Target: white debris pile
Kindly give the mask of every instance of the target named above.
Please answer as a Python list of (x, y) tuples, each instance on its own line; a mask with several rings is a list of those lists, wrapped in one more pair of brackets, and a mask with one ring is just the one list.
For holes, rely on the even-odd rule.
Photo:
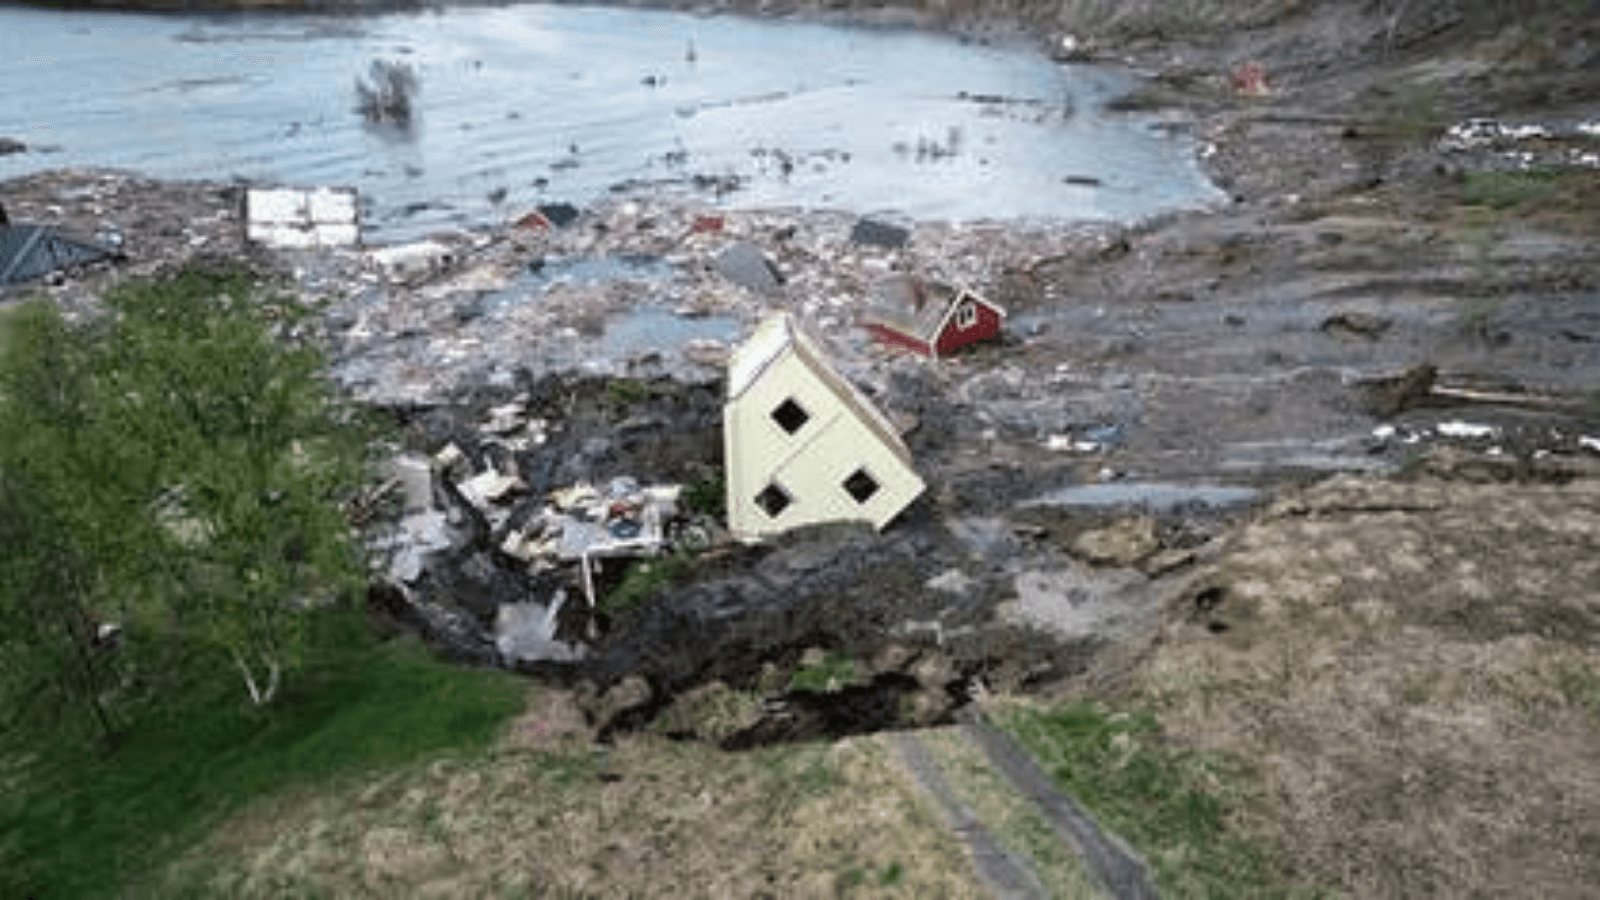
[(357, 244), (360, 239), (357, 196), (354, 190), (335, 188), (298, 189), (294, 188), (252, 188), (246, 191), (246, 237), (271, 248), (297, 249), (343, 247)]
[(1600, 123), (1574, 122), (1554, 124), (1525, 123), (1517, 124), (1482, 118), (1465, 120), (1450, 127), (1438, 141), (1438, 149), (1451, 154), (1487, 153), (1497, 164), (1525, 170), (1538, 167), (1600, 168), (1600, 151), (1596, 150), (1594, 140), (1600, 133)]
[(676, 514), (681, 485), (643, 486), (630, 477), (612, 478), (603, 490), (584, 482), (551, 493), (548, 505), (521, 528), (508, 533), (500, 549), (508, 555), (534, 564), (556, 560), (569, 563), (589, 558), (657, 555), (666, 544), (666, 525)]

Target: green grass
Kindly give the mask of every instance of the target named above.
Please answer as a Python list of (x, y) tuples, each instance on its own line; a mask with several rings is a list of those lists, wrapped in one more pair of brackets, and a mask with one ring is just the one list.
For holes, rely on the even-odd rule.
[(1502, 210), (1515, 208), (1526, 203), (1549, 199), (1560, 189), (1560, 173), (1542, 169), (1531, 169), (1524, 171), (1471, 171), (1466, 173), (1462, 187), (1462, 201), (1464, 205)]
[(691, 568), (694, 555), (688, 552), (675, 552), (664, 556), (631, 561), (624, 575), (617, 586), (602, 596), (597, 603), (598, 609), (609, 615), (616, 615), (639, 607), (650, 597), (683, 575)]
[(1018, 740), (1063, 789), (1079, 800), (1105, 828), (1129, 841), (1149, 861), (1162, 894), (1173, 897), (1218, 898), (1315, 896), (1313, 892), (1288, 884), (1278, 873), (1271, 848), (1264, 842), (1237, 833), (1228, 825), (1228, 796), (1241, 777), (1215, 760), (1165, 744), (1156, 719), (1148, 714), (1112, 713), (1094, 703), (1082, 703), (1051, 710), (1019, 709), (1002, 718), (1001, 725)]
[(796, 669), (791, 676), (788, 688), (792, 691), (807, 691), (817, 693), (833, 692), (858, 683), (859, 678), (854, 660), (849, 654), (839, 651), (831, 651), (818, 663)]
[(0, 735), (0, 759), (16, 766), (0, 799), (0, 897), (98, 897), (122, 895), (200, 838), (225, 815), (250, 800), (288, 788), (324, 785), (344, 776), (376, 771), (450, 749), (476, 749), (487, 745), (502, 723), (524, 707), (526, 683), (508, 673), (460, 669), (438, 662), (412, 641), (374, 642), (356, 612), (322, 613), (316, 648), (300, 676), (286, 682), (283, 695), (265, 709), (251, 707), (232, 672), (193, 661), (180, 691), (156, 714), (143, 715), (110, 753), (91, 742), (13, 733)]

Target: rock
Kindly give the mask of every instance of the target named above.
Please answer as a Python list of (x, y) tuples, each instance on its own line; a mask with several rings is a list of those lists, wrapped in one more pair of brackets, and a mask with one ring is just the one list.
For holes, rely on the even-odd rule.
[(1198, 558), (1198, 553), (1192, 549), (1173, 548), (1158, 552), (1142, 560), (1138, 566), (1150, 578), (1158, 578), (1194, 563)]
[(1390, 319), (1370, 314), (1358, 312), (1345, 312), (1333, 315), (1323, 320), (1319, 327), (1321, 331), (1329, 333), (1342, 333), (1370, 340), (1376, 340), (1391, 327), (1392, 323)]
[(25, 152), (27, 149), (27, 145), (20, 141), (4, 137), (0, 137), (0, 156)]
[(1071, 541), (1070, 548), (1074, 554), (1095, 565), (1131, 567), (1155, 553), (1160, 547), (1153, 519), (1141, 516), (1122, 520), (1108, 527), (1084, 532)]
[(892, 642), (882, 647), (873, 658), (871, 665), (873, 674), (901, 671), (914, 656), (914, 651), (900, 643)]
[(603, 733), (623, 713), (646, 705), (654, 699), (654, 692), (647, 680), (640, 675), (629, 675), (597, 697), (586, 698), (580, 702), (588, 719)]
[(578, 218), (579, 210), (570, 204), (564, 203), (550, 203), (539, 205), (538, 210), (539, 214), (548, 222), (556, 228), (565, 228)]
[(898, 249), (906, 246), (910, 237), (910, 230), (885, 222), (864, 218), (857, 221), (852, 229), (850, 237), (853, 243), (890, 249)]
[(729, 280), (756, 293), (771, 294), (778, 292), (782, 283), (782, 278), (776, 267), (761, 249), (752, 244), (740, 242), (728, 245), (715, 257), (715, 265), (718, 271)]
[(950, 658), (942, 653), (928, 653), (920, 657), (911, 667), (910, 673), (925, 690), (943, 690), (947, 684), (955, 678), (955, 670)]
[(1369, 382), (1365, 387), (1364, 405), (1370, 414), (1383, 418), (1387, 418), (1426, 402), (1430, 396), (1437, 378), (1437, 368), (1431, 364), (1420, 364), (1406, 370), (1398, 376)]

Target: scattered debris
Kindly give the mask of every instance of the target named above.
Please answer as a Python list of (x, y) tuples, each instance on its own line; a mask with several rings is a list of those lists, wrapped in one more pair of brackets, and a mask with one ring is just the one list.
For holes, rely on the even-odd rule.
[(116, 256), (116, 250), (62, 236), (51, 227), (35, 225), (0, 225), (0, 287), (39, 278), (64, 269), (83, 265)]
[(909, 276), (895, 276), (879, 282), (875, 289), (875, 303), (862, 317), (862, 323), (876, 340), (887, 345), (904, 348), (935, 359), (949, 355), (963, 346), (999, 336), (1006, 314), (1005, 310), (967, 288), (922, 281)]
[(731, 243), (716, 255), (715, 264), (718, 271), (729, 280), (756, 293), (773, 294), (780, 290), (783, 280), (776, 266), (761, 249), (749, 243)]
[(1246, 96), (1265, 96), (1272, 92), (1264, 67), (1258, 63), (1250, 62), (1240, 66), (1230, 75), (1230, 84), (1236, 93)]
[(1343, 312), (1330, 316), (1323, 320), (1319, 327), (1325, 333), (1342, 333), (1370, 340), (1378, 340), (1392, 325), (1392, 320), (1363, 312)]
[(410, 283), (435, 275), (451, 266), (456, 261), (456, 252), (454, 248), (434, 240), (424, 240), (413, 243), (377, 249), (367, 253), (368, 262), (386, 278), (393, 282)]
[(565, 593), (558, 592), (548, 605), (536, 603), (505, 603), (498, 607), (495, 624), (495, 644), (503, 659), (513, 662), (520, 661), (533, 662), (538, 661), (571, 662), (583, 659), (586, 654), (586, 645), (577, 641), (564, 641), (557, 637), (561, 612), (567, 600)]
[(722, 232), (726, 226), (726, 219), (722, 216), (714, 216), (704, 215), (695, 217), (689, 229), (689, 234), (712, 234)]
[(910, 230), (893, 224), (871, 219), (864, 218), (857, 221), (852, 229), (850, 238), (856, 244), (893, 249), (903, 248), (910, 239)]
[(1492, 426), (1469, 423), (1462, 421), (1441, 422), (1436, 426), (1436, 430), (1440, 436), (1465, 439), (1492, 438), (1498, 434), (1498, 429)]
[(836, 521), (867, 521), (880, 530), (921, 494), (925, 486), (912, 467), (911, 454), (887, 417), (827, 362), (816, 342), (802, 331), (789, 313), (769, 317), (735, 353), (729, 365), (727, 403), (723, 414), (729, 528), (739, 540), (752, 541), (801, 526)]
[(293, 189), (252, 189), (246, 191), (246, 235), (249, 240), (271, 247), (294, 249), (340, 247), (354, 245), (360, 241), (357, 198), (354, 190), (341, 188)]
[(534, 210), (515, 220), (513, 224), (519, 228), (532, 229), (565, 228), (578, 218), (580, 211), (575, 207), (566, 203), (550, 203), (540, 205)]
[(1594, 140), (1600, 129), (1600, 123), (1569, 122), (1549, 125), (1533, 123), (1517, 124), (1475, 117), (1450, 126), (1438, 140), (1438, 150), (1451, 155), (1470, 155), (1486, 161), (1491, 169), (1522, 171), (1543, 167), (1564, 167), (1582, 169), (1600, 169), (1600, 152), (1595, 151)]
[(1365, 405), (1370, 413), (1381, 418), (1389, 418), (1405, 410), (1425, 403), (1432, 394), (1438, 374), (1437, 368), (1431, 364), (1421, 364), (1407, 369), (1398, 376), (1374, 380), (1365, 385)]

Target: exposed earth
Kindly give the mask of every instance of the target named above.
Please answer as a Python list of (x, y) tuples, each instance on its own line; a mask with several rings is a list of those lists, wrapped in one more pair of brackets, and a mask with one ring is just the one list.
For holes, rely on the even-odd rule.
[[(618, 197), (567, 222), (451, 236), (451, 259), (401, 282), (369, 272), (359, 251), (275, 252), (245, 244), (238, 185), (156, 183), (120, 173), (49, 172), (0, 184), (9, 217), (91, 235), (116, 210), (127, 260), (60, 279), (43, 290), (85, 314), (105, 281), (190, 260), (247, 259), (322, 312), (292, 328), (329, 346), (335, 378), (401, 423), (408, 452), (431, 455), (455, 443), (472, 469), (514, 466), (534, 498), (584, 479), (717, 485), (724, 337), (703, 337), (696, 323), (729, 321), (745, 332), (764, 311), (793, 308), (827, 339), (839, 365), (900, 423), (930, 491), (886, 531), (825, 527), (752, 549), (717, 540), (634, 609), (588, 618), (574, 601), (557, 632), (588, 644), (579, 662), (507, 661), (493, 643), (499, 604), (581, 591), (569, 570), (538, 571), (496, 549), (531, 500), (478, 508), (447, 489), (433, 492), (448, 524), (424, 575), (374, 582), (375, 610), (421, 629), (462, 660), (513, 665), (570, 688), (590, 733), (606, 740), (647, 725), (737, 750), (805, 737), (947, 723), (977, 695), (1122, 696), (1157, 708), (1171, 740), (1250, 761), (1262, 787), (1238, 803), (1240, 826), (1280, 842), (1290, 878), (1357, 896), (1592, 896), (1600, 864), (1600, 240), (1600, 4), (1364, 3), (1281, 2), (983, 7), (935, 4), (924, 20), (986, 37), (1022, 30), (1058, 54), (1131, 61), (1150, 76), (1124, 103), (1201, 136), (1205, 168), (1233, 202), (1134, 226), (1036, 229), (911, 223), (904, 247), (852, 240), (852, 215), (731, 212), (647, 195)], [(880, 351), (850, 324), (876, 278), (895, 269), (965, 279), (1009, 310), (1005, 341), (938, 363)], [(735, 240), (760, 247), (784, 278), (778, 290), (752, 290), (717, 270), (715, 253)], [(666, 280), (634, 271), (540, 282), (539, 270), (629, 258), (670, 265)], [(670, 348), (623, 346), (613, 336), (643, 311), (685, 335)], [(831, 654), (850, 670), (847, 687), (789, 689), (796, 670), (817, 668)], [(766, 697), (710, 719), (696, 712), (718, 697)], [(515, 427), (491, 420), (515, 403)]]

